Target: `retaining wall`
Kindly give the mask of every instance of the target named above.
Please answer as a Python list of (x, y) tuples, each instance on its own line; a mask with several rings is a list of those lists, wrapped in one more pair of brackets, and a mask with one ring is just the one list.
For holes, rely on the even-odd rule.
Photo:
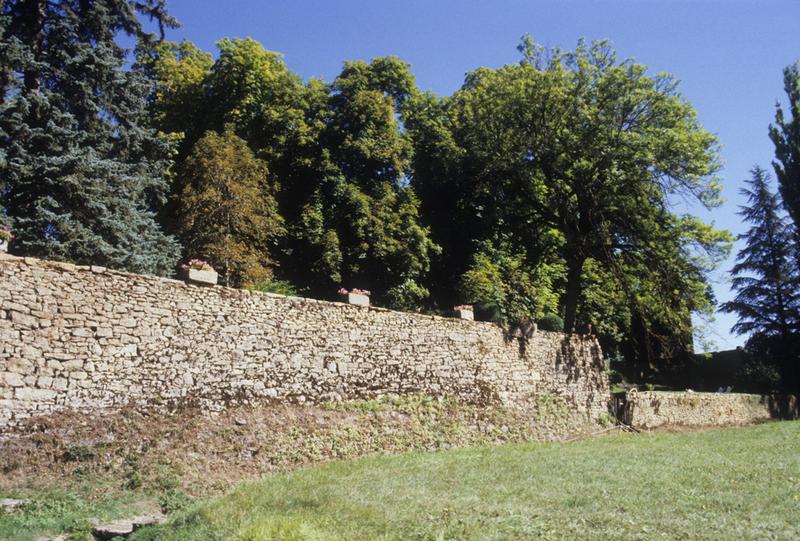
[(665, 426), (706, 426), (741, 425), (778, 418), (798, 418), (798, 403), (796, 397), (788, 396), (727, 393), (648, 391), (644, 392), (629, 391), (625, 398), (625, 421), (633, 427), (641, 429), (649, 429)]
[(497, 402), (525, 407), (542, 395), (557, 395), (567, 400), (576, 419), (590, 421), (608, 410), (609, 389), (600, 346), (594, 338), (541, 331), (526, 339), (510, 337), (497, 325), (226, 288), (195, 286), (179, 281), (1, 254), (0, 259), (0, 430), (14, 426), (20, 419), (67, 409), (94, 412), (135, 404), (144, 407), (175, 407), (191, 405), (217, 411), (230, 402), (333, 400), (393, 393), (418, 393), (452, 396), (475, 402)]

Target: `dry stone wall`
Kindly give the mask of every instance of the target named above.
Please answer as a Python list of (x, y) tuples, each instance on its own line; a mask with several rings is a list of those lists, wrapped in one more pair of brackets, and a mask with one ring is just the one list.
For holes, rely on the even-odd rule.
[(677, 392), (657, 391), (639, 392), (634, 390), (627, 393), (625, 421), (633, 427), (641, 429), (650, 429), (662, 426), (703, 426), (742, 425), (777, 418), (798, 418), (798, 400), (792, 396), (763, 395), (732, 393)]
[(24, 418), (68, 409), (95, 412), (132, 404), (147, 407), (197, 406), (217, 411), (231, 401), (248, 404), (266, 400), (319, 401), (397, 393), (420, 393), (451, 396), (474, 402), (496, 401), (528, 408), (539, 397), (557, 395), (567, 400), (576, 418), (590, 421), (607, 410), (609, 388), (600, 347), (594, 338), (539, 331), (527, 340), (508, 337), (500, 327), (490, 324), (216, 287), (201, 287), (178, 281), (0, 254), (0, 431), (11, 427)]

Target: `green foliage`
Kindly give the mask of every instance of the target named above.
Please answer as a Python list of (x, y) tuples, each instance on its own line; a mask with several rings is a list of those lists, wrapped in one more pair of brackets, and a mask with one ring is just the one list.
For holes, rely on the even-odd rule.
[(484, 242), (474, 256), (472, 265), (461, 277), (461, 294), (464, 300), (474, 303), (483, 311), (490, 315), (490, 319), (505, 323), (516, 321), (524, 317), (538, 318), (546, 312), (558, 310), (558, 296), (553, 287), (554, 282), (563, 274), (563, 267), (542, 262), (535, 267), (530, 267), (523, 253), (514, 251), (513, 243), (507, 241), (495, 242)]
[(373, 290), (375, 302), (398, 308), (419, 308), (427, 293), (420, 280), (428, 271), (431, 256), (438, 253), (438, 247), (430, 240), (428, 230), (420, 224), (419, 200), (404, 180), (409, 165), (410, 143), (401, 131), (398, 117), (406, 100), (417, 91), (407, 65), (394, 58), (380, 58), (370, 62), (347, 62), (342, 72), (329, 87), (309, 84), (311, 110), (306, 117), (326, 119), (324, 123), (314, 123), (319, 138), (312, 149), (304, 142), (295, 154), (309, 157), (301, 166), (280, 165), (287, 189), (285, 205), (289, 228), (288, 251), (302, 262), (288, 270), (293, 281), (308, 284), (315, 295), (330, 296), (339, 285)]
[(538, 326), (541, 330), (550, 331), (555, 331), (560, 332), (564, 330), (564, 323), (563, 319), (559, 316), (555, 314), (549, 313), (541, 317), (538, 322)]
[(159, 498), (159, 505), (163, 513), (170, 514), (185, 510), (191, 507), (194, 502), (193, 498), (192, 498), (182, 491), (177, 489), (171, 489), (164, 492)]
[(719, 167), (716, 139), (699, 125), (694, 109), (679, 95), (675, 81), (667, 75), (649, 76), (644, 65), (618, 60), (606, 42), (580, 43), (575, 51), (546, 50), (526, 38), (520, 47), (523, 62), (495, 69), (481, 68), (470, 73), (461, 89), (449, 98), (420, 97), (411, 103), (408, 124), (415, 146), (413, 185), (421, 196), (424, 215), (430, 220), (433, 238), (442, 245), (448, 258), (434, 265), (434, 295), (456, 296), (444, 288), (449, 276), (470, 272), (470, 287), (500, 298), (496, 281), (484, 279), (499, 269), (475, 264), (488, 241), (496, 245), (501, 233), (514, 239), (514, 251), (527, 269), (554, 268), (553, 288), (559, 295), (557, 312), (564, 313), (567, 330), (590, 323), (601, 324), (604, 341), (617, 345), (624, 339), (637, 356), (648, 358), (656, 342), (680, 342), (685, 349), (691, 337), (691, 312), (708, 310), (712, 303), (707, 275), (730, 246), (730, 236), (695, 219), (672, 214), (669, 199), (678, 194), (709, 206), (719, 205), (720, 187), (714, 176)]
[(800, 353), (797, 347), (800, 334), (800, 270), (793, 255), (794, 241), (791, 228), (780, 213), (780, 204), (776, 195), (770, 191), (768, 174), (756, 166), (746, 188), (740, 192), (747, 197), (749, 206), (743, 207), (739, 213), (745, 222), (752, 224), (749, 230), (738, 237), (745, 243), (731, 272), (733, 276), (732, 287), (737, 292), (734, 299), (721, 305), (722, 310), (737, 314), (738, 320), (731, 330), (741, 334), (753, 332), (753, 344), (768, 345), (769, 354), (756, 348), (757, 355), (756, 360), (762, 363), (774, 363), (779, 366), (784, 378), (784, 385), (789, 388), (800, 387)]
[(178, 228), (188, 256), (206, 259), (221, 275), (225, 285), (242, 286), (255, 283), (269, 277), (271, 261), (269, 254), (270, 248), (284, 231), (282, 218), (278, 213), (275, 197), (276, 188), (268, 179), (266, 165), (254, 157), (247, 144), (229, 130), (220, 136), (210, 131), (197, 142), (182, 168), (184, 185), (179, 198)]
[(100, 265), (146, 273), (171, 274), (180, 252), (176, 240), (162, 232), (155, 220), (155, 212), (163, 202), (166, 189), (164, 178), (170, 152), (169, 143), (147, 127), (145, 102), (150, 81), (143, 72), (125, 69), (126, 52), (116, 40), (126, 35), (140, 45), (152, 41), (136, 16), (141, 13), (162, 25), (174, 25), (159, 0), (132, 3), (124, 0), (102, 0), (95, 2), (16, 0), (2, 3), (0, 35), (0, 192), (4, 209), (14, 221), (16, 236), (12, 249), (21, 254)]
[(783, 199), (783, 203), (792, 219), (796, 230), (800, 231), (800, 61), (784, 68), (784, 87), (789, 102), (788, 114), (779, 103), (776, 107), (775, 124), (769, 127), (769, 135), (775, 146), (775, 160), (773, 164), (778, 181), (779, 189)]
[(788, 336), (795, 330), (800, 329), (800, 280), (792, 253), (793, 239), (791, 230), (780, 213), (780, 204), (777, 197), (769, 188), (769, 175), (762, 169), (754, 166), (751, 179), (747, 181), (749, 187), (740, 190), (743, 196), (747, 197), (749, 206), (742, 208), (739, 214), (752, 227), (737, 238), (747, 243), (737, 256), (737, 262), (731, 272), (734, 277), (732, 285), (737, 292), (735, 299), (722, 305), (724, 311), (736, 313), (740, 317), (732, 330), (741, 334), (755, 331), (770, 334)]
[(249, 288), (256, 291), (279, 294), (289, 296), (298, 296), (298, 290), (288, 281), (271, 278), (259, 280)]

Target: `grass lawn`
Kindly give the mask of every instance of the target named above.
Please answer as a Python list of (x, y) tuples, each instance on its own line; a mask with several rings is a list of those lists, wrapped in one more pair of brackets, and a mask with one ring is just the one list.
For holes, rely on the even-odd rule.
[(396, 456), (379, 456), (316, 467), (246, 483), (225, 496), (175, 516), (165, 528), (137, 533), (136, 539), (199, 540), (209, 539), (264, 540), (325, 540), (554, 539), (573, 538), (624, 539), (800, 539), (800, 422), (785, 422), (693, 433), (624, 434), (565, 443), (508, 445)]
[[(389, 456), (377, 456), (308, 468), (243, 484), (224, 496), (205, 501), (173, 515), (167, 526), (139, 530), (132, 538), (139, 540), (322, 540), (567, 539), (800, 539), (800, 422), (776, 422), (756, 426), (689, 433), (619, 434), (563, 443), (530, 443)], [(46, 530), (83, 532), (89, 516), (124, 516), (135, 504), (137, 492), (116, 494), (113, 500), (85, 500), (83, 494), (25, 494), (35, 502), (26, 511), (0, 517), (0, 539), (29, 539)]]

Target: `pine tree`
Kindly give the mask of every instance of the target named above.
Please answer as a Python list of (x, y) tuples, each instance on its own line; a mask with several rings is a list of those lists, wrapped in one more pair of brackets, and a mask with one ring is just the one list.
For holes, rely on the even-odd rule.
[(124, 69), (128, 52), (114, 41), (120, 35), (132, 36), (141, 44), (153, 38), (145, 33), (136, 14), (148, 16), (161, 25), (175, 24), (164, 11), (163, 0), (11, 0), (3, 3), (0, 22), (0, 192), (3, 206), (14, 221), (16, 237), (11, 250), (21, 254), (95, 264), (141, 272), (165, 274), (172, 270), (179, 254), (178, 241), (164, 234), (156, 223), (154, 210), (163, 202), (165, 183), (163, 175), (169, 153), (168, 144), (157, 137), (155, 131), (145, 127), (145, 100), (151, 84), (141, 72)]
[(732, 287), (737, 293), (733, 300), (725, 303), (720, 307), (724, 311), (738, 314), (738, 320), (731, 331), (768, 339), (779, 345), (778, 363), (782, 365), (785, 381), (793, 380), (797, 362), (797, 354), (792, 352), (792, 344), (800, 330), (800, 292), (797, 268), (792, 253), (794, 246), (791, 228), (781, 214), (780, 201), (776, 194), (770, 191), (768, 174), (758, 166), (751, 169), (752, 177), (748, 182), (749, 188), (742, 188), (741, 193), (747, 197), (750, 206), (742, 207), (739, 216), (752, 225), (749, 230), (737, 237), (747, 243), (737, 256), (737, 261), (731, 272), (733, 276)]
[(769, 134), (775, 146), (776, 161), (772, 162), (778, 181), (779, 188), (785, 207), (794, 222), (796, 230), (800, 229), (800, 61), (784, 69), (784, 87), (788, 97), (790, 118), (786, 118), (786, 114), (779, 104), (776, 108), (776, 125), (770, 126)]

